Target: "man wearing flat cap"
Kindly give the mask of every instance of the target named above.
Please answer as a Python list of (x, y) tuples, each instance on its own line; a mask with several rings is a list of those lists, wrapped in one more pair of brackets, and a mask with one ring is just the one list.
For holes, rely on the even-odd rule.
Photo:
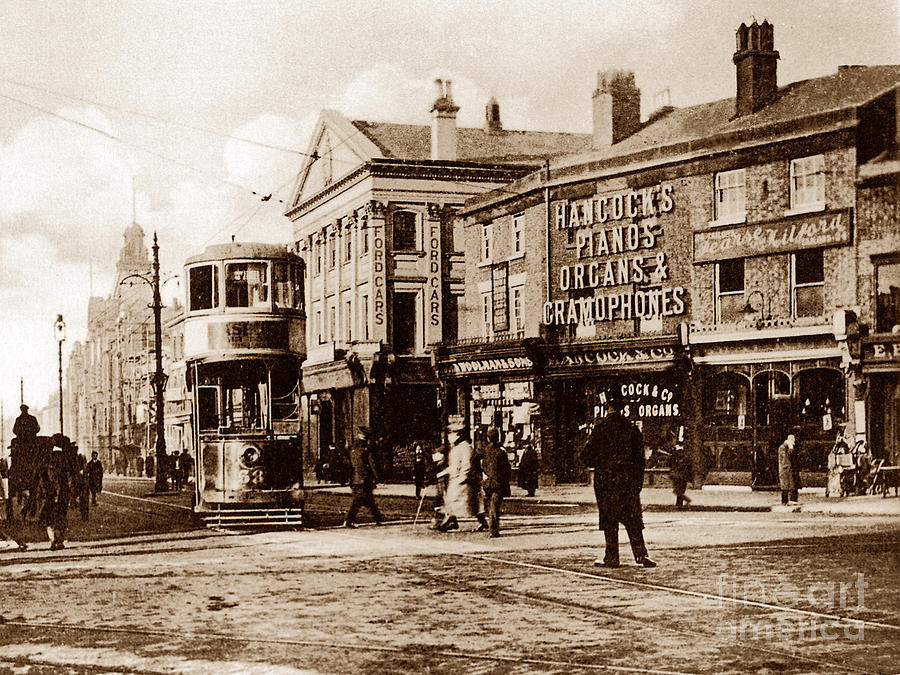
[(645, 463), (642, 434), (635, 424), (623, 415), (624, 406), (618, 391), (612, 390), (606, 400), (607, 415), (596, 423), (583, 450), (582, 458), (585, 464), (594, 469), (594, 489), (598, 510), (600, 529), (604, 531), (605, 541), (605, 556), (595, 561), (596, 566), (619, 567), (618, 529), (621, 522), (626, 528), (634, 557), (638, 565), (649, 568), (657, 565), (649, 558), (642, 533), (643, 527), (642, 511), (640, 499)]
[(354, 520), (361, 506), (368, 507), (377, 525), (382, 525), (383, 517), (374, 500), (373, 491), (377, 482), (377, 475), (370, 447), (371, 429), (365, 426), (359, 426), (357, 432), (356, 437), (351, 445), (351, 458), (352, 472), (351, 481), (352, 499), (343, 526), (350, 528), (355, 527)]

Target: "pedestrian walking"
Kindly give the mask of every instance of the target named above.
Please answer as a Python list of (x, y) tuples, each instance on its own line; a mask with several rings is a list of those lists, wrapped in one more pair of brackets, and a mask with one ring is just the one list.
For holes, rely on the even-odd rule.
[(70, 451), (74, 461), (74, 470), (71, 479), (72, 499), (78, 506), (81, 519), (84, 521), (88, 520), (90, 509), (90, 495), (87, 472), (87, 461), (83, 454), (78, 452), (78, 445), (73, 443)]
[(375, 502), (373, 492), (377, 483), (378, 477), (371, 451), (370, 444), (372, 435), (370, 429), (365, 426), (359, 426), (355, 440), (351, 445), (351, 464), (352, 474), (350, 479), (352, 493), (352, 497), (343, 526), (349, 528), (355, 527), (354, 520), (361, 506), (366, 506), (370, 511), (377, 525), (382, 525), (383, 517)]
[(12, 499), (9, 489), (8, 476), (9, 466), (6, 457), (0, 457), (0, 500), (5, 501), (6, 511), (6, 518), (0, 533), (0, 550), (10, 550), (17, 549), (21, 551), (27, 550), (27, 546), (21, 534), (21, 530), (12, 507)]
[(673, 447), (669, 459), (670, 476), (675, 496), (675, 506), (680, 509), (692, 502), (686, 494), (687, 486), (692, 478), (692, 468), (689, 456), (684, 444), (683, 434), (684, 426), (679, 426), (674, 439)]
[(415, 496), (418, 501), (426, 483), (427, 465), (427, 461), (425, 453), (420, 442), (415, 444), (413, 456), (413, 477), (415, 488)]
[(75, 460), (71, 453), (69, 438), (61, 434), (55, 434), (52, 439), (52, 448), (41, 471), (41, 494), (44, 500), (40, 515), (40, 523), (46, 527), (48, 536), (51, 542), (50, 550), (59, 550), (65, 547), (64, 540), (67, 528), (67, 514), (72, 494), (72, 481), (75, 470)]
[(102, 492), (103, 476), (103, 466), (99, 458), (97, 451), (93, 451), (91, 455), (91, 459), (87, 464), (87, 470), (88, 488), (90, 492), (92, 504), (97, 506), (97, 496)]
[(483, 487), (488, 510), (488, 524), (491, 537), (499, 537), (499, 520), (502, 503), (504, 498), (510, 496), (510, 479), (511, 469), (508, 457), (505, 450), (499, 446), (499, 431), (494, 427), (490, 427), (487, 433), (487, 441), (484, 447), (482, 459), (482, 470), (485, 476)]
[(625, 527), (636, 563), (646, 568), (656, 567), (656, 563), (649, 558), (643, 536), (643, 523), (640, 496), (645, 466), (642, 435), (636, 425), (622, 415), (622, 400), (613, 391), (606, 403), (608, 415), (595, 424), (584, 448), (582, 456), (585, 464), (594, 469), (594, 489), (598, 510), (599, 528), (605, 532), (605, 556), (593, 563), (598, 566), (619, 567), (618, 529), (621, 522)]
[(525, 447), (519, 460), (517, 478), (517, 486), (526, 491), (528, 497), (534, 497), (538, 485), (539, 461), (536, 450), (529, 442)]
[(479, 507), (481, 482), (480, 477), (480, 467), (467, 432), (457, 427), (448, 431), (448, 441), (449, 447), (447, 473), (447, 489), (444, 502), (444, 518), (439, 529), (445, 531), (459, 528), (459, 519), (475, 517), (479, 523), (478, 530), (488, 530), (487, 520)]
[(797, 497), (798, 497), (792, 464), (792, 458), (796, 442), (797, 427), (793, 427), (789, 431), (785, 439), (779, 446), (777, 451), (778, 462), (779, 485), (781, 492), (781, 503), (785, 505), (798, 503)]
[(179, 460), (179, 465), (181, 473), (182, 487), (186, 486), (191, 483), (193, 477), (194, 463), (193, 458), (187, 449), (183, 447)]

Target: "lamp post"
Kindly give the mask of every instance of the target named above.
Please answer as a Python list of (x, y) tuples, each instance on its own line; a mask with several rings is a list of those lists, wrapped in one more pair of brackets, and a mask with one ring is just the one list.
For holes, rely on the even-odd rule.
[(160, 492), (166, 491), (167, 487), (165, 474), (163, 470), (166, 465), (166, 452), (164, 412), (164, 392), (166, 380), (162, 365), (162, 345), (161, 312), (162, 306), (160, 290), (159, 261), (157, 235), (154, 231), (152, 251), (153, 255), (152, 277), (148, 280), (145, 276), (138, 274), (132, 274), (123, 278), (120, 283), (131, 278), (138, 278), (151, 286), (153, 291), (153, 302), (151, 306), (154, 314), (155, 356), (155, 371), (151, 381), (154, 388), (156, 413), (156, 432), (155, 455), (156, 470), (155, 475), (155, 491)]
[(55, 331), (55, 338), (58, 344), (58, 360), (59, 368), (58, 372), (59, 392), (59, 432), (62, 436), (64, 432), (63, 421), (63, 380), (62, 357), (62, 344), (66, 338), (66, 326), (62, 315), (58, 314), (54, 325)]

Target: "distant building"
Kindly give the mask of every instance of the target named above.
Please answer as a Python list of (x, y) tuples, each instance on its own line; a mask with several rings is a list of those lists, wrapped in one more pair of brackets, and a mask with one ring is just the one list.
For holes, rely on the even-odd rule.
[(138, 278), (128, 279), (129, 275), (140, 275), (150, 280), (151, 266), (142, 228), (134, 223), (124, 231), (124, 241), (116, 267), (116, 279), (109, 296), (89, 298), (87, 341), (74, 344), (67, 371), (66, 430), (79, 444), (80, 450), (86, 454), (96, 450), (108, 471), (135, 473), (138, 463), (153, 445), (155, 430), (151, 424), (153, 395), (150, 380), (153, 369), (154, 332), (152, 311), (149, 306), (152, 300), (152, 286)]
[(487, 104), (484, 129), (458, 128), (450, 81), (439, 81), (430, 126), (350, 121), (336, 111), (324, 110), (315, 129), (307, 161), (286, 214), (293, 222), (296, 245), (307, 264), (307, 358), (303, 365), (305, 465), (310, 470), (330, 447), (348, 444), (357, 425), (369, 425), (380, 438), (384, 464), (389, 468), (394, 454), (415, 441), (437, 441), (441, 419), (441, 393), (431, 360), (436, 346), (457, 337), (457, 308), (465, 293), (465, 262), (460, 230), (454, 226), (453, 212), (472, 196), (530, 173), (549, 157), (583, 151), (590, 146), (590, 135), (503, 130), (498, 103), (493, 100)]

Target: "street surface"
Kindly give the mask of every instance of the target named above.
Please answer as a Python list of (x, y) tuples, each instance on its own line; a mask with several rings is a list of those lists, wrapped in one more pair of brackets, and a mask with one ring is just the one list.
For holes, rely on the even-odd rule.
[[(900, 540), (896, 518), (793, 513), (645, 512), (647, 545), (660, 567), (648, 571), (633, 565), (622, 531), (622, 568), (609, 570), (591, 565), (603, 545), (593, 512), (509, 515), (499, 540), (471, 531), (475, 523), (464, 523), (461, 532), (435, 533), (398, 506), (386, 510), (398, 519), (385, 527), (327, 528), (326, 507), (320, 503), (319, 528), (287, 532), (231, 533), (189, 528), (190, 518), (163, 500), (142, 501), (104, 494), (100, 502), (120, 500), (139, 512), (147, 506), (158, 515), (134, 517), (136, 536), (73, 541), (65, 551), (1, 552), (0, 671), (50, 673), (423, 673), (586, 673), (591, 672), (752, 673), (896, 672), (900, 649)], [(170, 518), (178, 525), (151, 533), (137, 527)], [(334, 495), (334, 522), (347, 499)]]

